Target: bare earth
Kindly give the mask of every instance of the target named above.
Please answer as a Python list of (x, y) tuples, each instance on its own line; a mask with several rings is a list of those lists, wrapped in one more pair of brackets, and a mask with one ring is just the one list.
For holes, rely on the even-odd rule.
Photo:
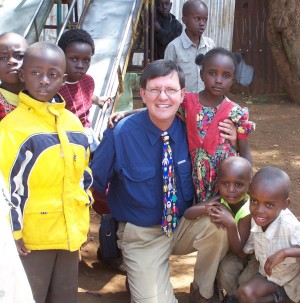
[[(256, 123), (256, 131), (250, 138), (250, 142), (253, 160), (254, 172), (264, 166), (276, 166), (286, 171), (290, 176), (292, 183), (292, 191), (291, 193), (292, 203), (289, 208), (300, 218), (300, 205), (298, 201), (300, 194), (300, 105), (290, 103), (285, 95), (260, 96), (230, 95), (229, 97), (241, 105), (249, 107), (250, 115), (250, 119)], [(91, 221), (92, 241), (81, 252), (81, 261), (79, 267), (79, 276), (78, 303), (111, 303), (115, 302), (124, 303), (130, 303), (130, 295), (126, 292), (125, 285), (125, 274), (97, 260), (96, 255), (98, 244), (99, 215), (91, 211)], [(193, 265), (195, 261), (195, 253), (185, 256), (171, 256), (171, 280), (179, 303), (188, 303), (189, 285), (193, 278)]]

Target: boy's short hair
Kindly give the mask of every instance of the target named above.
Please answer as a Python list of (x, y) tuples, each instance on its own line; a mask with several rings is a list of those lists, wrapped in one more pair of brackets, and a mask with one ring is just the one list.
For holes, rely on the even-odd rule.
[(206, 7), (208, 9), (207, 5), (204, 2), (200, 0), (188, 0), (183, 4), (182, 11), (182, 16), (185, 17), (189, 14), (191, 6), (192, 7), (194, 6), (192, 5), (197, 5)]
[(179, 65), (177, 65), (174, 61), (162, 59), (158, 60), (156, 60), (147, 65), (141, 75), (140, 80), (140, 86), (145, 89), (148, 81), (159, 77), (163, 77), (168, 75), (174, 72), (177, 72), (178, 74), (180, 86), (181, 89), (185, 87), (185, 77), (183, 72)]
[(65, 52), (67, 47), (72, 43), (76, 42), (80, 42), (89, 44), (91, 46), (92, 50), (92, 54), (94, 55), (95, 50), (95, 46), (94, 41), (91, 36), (88, 32), (82, 29), (70, 29), (62, 34), (62, 35), (58, 42), (58, 46)]
[(290, 188), (291, 184), (290, 179), (287, 173), (276, 167), (268, 166), (260, 169), (254, 176), (252, 181), (253, 185), (256, 182), (261, 182), (266, 186), (279, 187), (282, 191), (283, 200), (289, 197)]
[[(42, 51), (50, 50), (57, 53), (58, 55), (62, 56), (63, 59), (64, 57), (64, 53), (61, 48), (54, 44), (46, 42), (38, 42), (34, 43), (27, 48), (24, 54), (24, 56), (23, 63), (21, 68), (23, 69), (25, 65), (26, 62), (27, 64), (27, 61), (30, 55), (33, 50), (38, 49)], [(66, 65), (65, 60), (63, 60), (63, 61)]]

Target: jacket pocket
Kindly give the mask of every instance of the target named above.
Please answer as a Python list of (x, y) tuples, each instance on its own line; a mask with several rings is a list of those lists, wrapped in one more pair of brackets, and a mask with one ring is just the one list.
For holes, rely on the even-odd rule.
[(121, 176), (130, 198), (127, 202), (138, 207), (144, 207), (148, 208), (148, 207), (152, 208), (156, 207), (154, 191), (155, 190), (154, 179), (157, 170), (153, 167), (137, 166), (138, 167), (121, 168)]

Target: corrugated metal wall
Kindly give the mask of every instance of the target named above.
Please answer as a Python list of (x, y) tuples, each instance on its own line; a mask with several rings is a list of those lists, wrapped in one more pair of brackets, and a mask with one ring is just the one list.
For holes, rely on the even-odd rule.
[[(232, 45), (232, 41), (234, 20), (235, 0), (204, 0), (208, 7), (209, 13), (208, 25), (206, 30), (205, 35), (213, 39), (217, 46), (221, 46), (231, 50)], [(180, 22), (182, 18), (182, 7), (186, 0), (172, 0), (172, 12), (176, 17)]]

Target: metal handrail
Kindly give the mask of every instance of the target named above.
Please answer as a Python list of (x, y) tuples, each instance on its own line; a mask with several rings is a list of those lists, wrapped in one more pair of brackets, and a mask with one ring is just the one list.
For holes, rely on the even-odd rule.
[[(63, 24), (64, 25), (62, 25), (56, 40), (56, 45), (64, 32), (70, 19), (72, 15), (72, 11), (75, 5), (78, 0), (72, 0), (72, 2), (69, 8), (68, 13)], [(85, 3), (84, 7), (82, 11), (80, 19), (78, 23), (77, 27), (80, 27), (81, 21), (84, 15), (85, 14), (90, 3), (90, 0), (86, 0)]]
[(41, 8), (44, 1), (45, 0), (41, 0), (33, 16), (30, 21), (28, 26), (27, 27), (24, 32), (23, 37), (26, 37), (28, 34), (38, 14)]

